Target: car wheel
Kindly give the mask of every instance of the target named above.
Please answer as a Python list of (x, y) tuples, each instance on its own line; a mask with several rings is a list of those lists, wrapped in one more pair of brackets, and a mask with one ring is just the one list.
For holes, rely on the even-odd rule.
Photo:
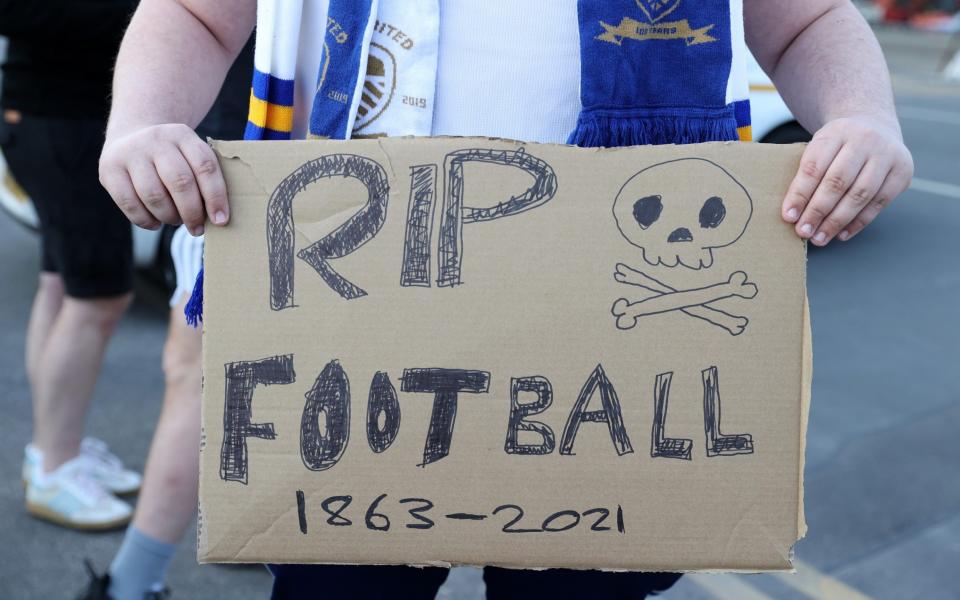
[(812, 138), (811, 134), (804, 129), (798, 122), (792, 122), (780, 126), (774, 129), (759, 141), (763, 143), (783, 144), (804, 143), (809, 142)]

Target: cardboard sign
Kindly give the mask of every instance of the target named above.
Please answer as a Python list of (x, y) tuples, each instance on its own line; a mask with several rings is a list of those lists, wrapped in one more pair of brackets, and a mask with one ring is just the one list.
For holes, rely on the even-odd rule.
[(782, 198), (803, 148), (728, 144), (598, 150), (482, 139), (438, 138), (292, 142), (217, 143), (232, 202), (231, 226), (208, 229), (206, 247), (203, 428), (199, 557), (203, 562), (240, 562), (460, 564), (641, 570), (789, 569), (791, 548), (802, 532), (801, 484), (805, 397), (810, 376), (805, 313), (805, 245), (779, 217)]

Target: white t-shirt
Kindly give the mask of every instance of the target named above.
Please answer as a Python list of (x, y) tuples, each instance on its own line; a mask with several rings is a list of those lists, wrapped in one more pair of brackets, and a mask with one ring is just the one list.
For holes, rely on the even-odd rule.
[(432, 134), (437, 135), (477, 135), (543, 142), (563, 143), (574, 128), (581, 107), (579, 95), (580, 71), (580, 50), (576, 0), (440, 0), (440, 30), (436, 93)]
[[(574, 128), (579, 111), (580, 51), (576, 0), (439, 0), (439, 36), (435, 94), (424, 108), (432, 110), (432, 135), (485, 136), (544, 142), (563, 143)], [(326, 28), (327, 1), (306, 0), (303, 8), (295, 69), (296, 85), (293, 135), (296, 139), (305, 137), (323, 51)], [(405, 60), (405, 55), (398, 45), (406, 32), (417, 31), (417, 25), (401, 21), (415, 16), (401, 16), (377, 23), (382, 30), (373, 35), (396, 60)], [(374, 99), (374, 104), (418, 102), (419, 98), (405, 98), (398, 87), (389, 81), (382, 97)], [(365, 127), (356, 132), (362, 136), (373, 127)], [(365, 111), (374, 111), (378, 107), (367, 105)], [(411, 105), (402, 110), (418, 110)], [(411, 44), (420, 41), (413, 36)]]

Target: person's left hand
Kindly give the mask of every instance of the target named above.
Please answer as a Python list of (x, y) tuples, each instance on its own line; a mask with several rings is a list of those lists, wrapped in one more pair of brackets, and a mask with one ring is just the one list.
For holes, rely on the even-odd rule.
[(843, 241), (850, 239), (873, 221), (888, 204), (908, 187), (913, 174), (913, 161), (899, 131), (864, 117), (837, 119), (829, 122), (816, 133), (801, 157), (800, 167), (787, 192), (782, 205), (782, 216), (785, 221), (794, 223), (797, 234), (818, 246), (824, 246), (836, 237)]

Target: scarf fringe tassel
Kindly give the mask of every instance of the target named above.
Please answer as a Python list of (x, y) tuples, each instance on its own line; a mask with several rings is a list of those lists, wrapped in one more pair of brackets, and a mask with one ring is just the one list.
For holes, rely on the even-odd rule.
[(184, 312), (186, 317), (187, 323), (196, 328), (203, 319), (203, 296), (204, 274), (203, 268), (201, 268), (196, 279), (192, 293), (185, 307)]
[(716, 141), (739, 141), (736, 119), (731, 115), (721, 117), (664, 115), (640, 116), (601, 115), (581, 114), (576, 127), (566, 143), (584, 147), (611, 147), (666, 144), (686, 144)]

